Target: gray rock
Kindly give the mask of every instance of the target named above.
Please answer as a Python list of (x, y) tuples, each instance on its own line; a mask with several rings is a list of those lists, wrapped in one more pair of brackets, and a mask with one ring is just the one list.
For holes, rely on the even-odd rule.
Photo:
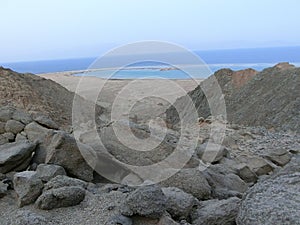
[(190, 194), (188, 194), (181, 190), (177, 188), (173, 187), (168, 187), (170, 188), (162, 188), (162, 190), (164, 194), (167, 198), (166, 205), (167, 210), (173, 218), (187, 219), (190, 213), (194, 206), (198, 205), (198, 200), (193, 196)]
[(18, 225), (44, 225), (49, 224), (47, 220), (42, 216), (35, 213), (31, 212), (27, 210), (26, 211), (22, 211), (18, 212), (17, 217), (16, 215), (16, 220), (15, 224)]
[(56, 189), (59, 188), (63, 187), (76, 186), (80, 187), (84, 189), (87, 188), (88, 183), (87, 183), (83, 181), (78, 179), (72, 178), (62, 175), (58, 175), (53, 178), (47, 183), (45, 185), (44, 190)]
[(245, 163), (252, 171), (256, 173), (257, 176), (266, 175), (273, 171), (274, 168), (264, 159), (260, 157), (256, 156), (241, 155), (236, 158), (240, 163)]
[(32, 141), (30, 142), (38, 143), (32, 162), (38, 164), (45, 163), (47, 151), (47, 148), (52, 138), (53, 134), (53, 130), (48, 129), (44, 127), (43, 127), (35, 122), (32, 122), (25, 127), (24, 130), (27, 136), (28, 140)]
[(287, 151), (283, 149), (271, 149), (265, 153), (264, 157), (272, 162), (278, 166), (282, 166), (281, 167), (285, 165), (291, 160), (291, 156), (288, 151)]
[(211, 188), (207, 180), (202, 172), (197, 169), (199, 168), (194, 168), (190, 169), (183, 169), (181, 170), (176, 174), (166, 180), (161, 182), (161, 185), (165, 187), (176, 187), (182, 190), (187, 193), (191, 194), (200, 200), (207, 199), (211, 198)]
[(6, 144), (10, 142), (6, 139), (8, 138), (6, 138), (1, 135), (0, 136), (0, 145)]
[(191, 224), (200, 225), (233, 225), (235, 224), (235, 220), (237, 216), (241, 200), (239, 198), (233, 197), (225, 200), (210, 200), (202, 202), (200, 206), (191, 215), (191, 216), (193, 223)]
[(53, 178), (59, 175), (66, 175), (66, 173), (63, 167), (57, 165), (45, 164), (41, 164), (39, 165), (38, 166), (36, 170), (37, 174), (37, 175), (41, 180), (47, 182), (51, 180)]
[(10, 132), (14, 134), (20, 133), (24, 128), (25, 126), (24, 124), (18, 121), (14, 120), (10, 120), (6, 122), (5, 128), (6, 132)]
[(18, 206), (21, 207), (33, 203), (40, 195), (44, 186), (42, 181), (36, 176), (36, 172), (32, 171), (23, 171), (25, 172), (16, 173), (14, 176), (13, 182), (14, 186), (14, 190), (16, 191), (18, 198)]
[(47, 150), (46, 163), (49, 164), (54, 164), (62, 166), (66, 171), (70, 175), (83, 180), (88, 181), (93, 180), (93, 170), (87, 163), (83, 157), (77, 145), (77, 143), (74, 137), (64, 132), (61, 131), (56, 133), (53, 137), (49, 146)]
[(0, 181), (1, 181), (6, 178), (6, 175), (1, 173), (0, 174)]
[(143, 216), (145, 217), (154, 219), (159, 218), (163, 215), (166, 209), (166, 197), (158, 186), (152, 185), (150, 186), (144, 186), (140, 187), (134, 191), (129, 194), (121, 207), (121, 213), (126, 216), (131, 216), (136, 215)]
[(236, 221), (238, 225), (249, 225), (256, 224), (273, 225), (282, 224), (289, 225), (300, 224), (300, 219), (299, 215), (300, 207), (299, 203), (300, 201), (300, 156), (287, 164), (285, 168), (263, 180), (261, 180), (251, 188), (247, 192), (243, 199)]
[(0, 182), (0, 199), (6, 195), (7, 193), (8, 188), (8, 184), (6, 184), (1, 181)]
[(28, 160), (28, 158), (31, 158), (31, 156), (34, 150), (36, 145), (27, 141), (23, 141), (25, 142), (11, 143), (5, 144), (0, 146), (0, 172), (2, 173), (6, 173), (11, 171), (20, 166), (25, 167), (29, 165)]
[(25, 136), (20, 133), (19, 132), (16, 136), (15, 141), (17, 142), (24, 141), (28, 140)]
[(22, 122), (24, 124), (28, 124), (32, 122), (33, 121), (31, 115), (28, 113), (22, 111), (16, 110), (15, 110), (12, 116), (12, 119), (15, 120)]
[(34, 121), (35, 121), (41, 125), (47, 128), (52, 129), (58, 130), (59, 128), (59, 126), (50, 118), (44, 115), (40, 116), (39, 116), (34, 119)]
[(210, 184), (213, 189), (213, 191), (212, 196), (216, 198), (222, 199), (230, 197), (238, 196), (239, 197), (248, 189), (248, 185), (238, 176), (225, 167), (220, 165), (211, 165), (211, 166), (207, 168), (204, 172), (209, 184)]
[(10, 132), (5, 132), (7, 133), (2, 134), (2, 137), (6, 139), (7, 142), (14, 142), (15, 140), (15, 135), (14, 134)]
[(85, 190), (81, 187), (75, 186), (71, 186), (69, 187), (63, 187), (55, 189), (48, 190), (43, 192), (43, 194), (37, 199), (36, 204), (37, 208), (45, 210), (50, 210), (55, 208), (68, 207), (77, 205), (84, 200), (85, 196)]
[(12, 108), (6, 107), (2, 107), (4, 108), (0, 108), (0, 120), (1, 122), (5, 122), (11, 119), (14, 111)]
[(131, 218), (121, 215), (115, 215), (108, 219), (108, 221), (104, 224), (107, 225), (132, 225), (133, 223)]
[(246, 182), (249, 183), (253, 183), (251, 182), (255, 183), (256, 182), (258, 178), (256, 174), (245, 164), (240, 164), (236, 166), (238, 176)]

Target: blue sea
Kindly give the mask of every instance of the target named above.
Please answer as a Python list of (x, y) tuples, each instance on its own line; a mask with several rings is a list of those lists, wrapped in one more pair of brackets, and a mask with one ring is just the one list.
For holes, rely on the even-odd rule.
[[(218, 50), (202, 51), (193, 52), (196, 54), (205, 62), (211, 72), (212, 73), (223, 68), (229, 68), (233, 70), (240, 70), (250, 68), (260, 71), (266, 68), (271, 67), (280, 62), (289, 62), (297, 66), (300, 66), (300, 46), (294, 47), (261, 48), (251, 49)], [(115, 68), (122, 63), (122, 57), (108, 58), (104, 66), (102, 64), (100, 70), (74, 74), (78, 76), (94, 76), (103, 78), (120, 79), (149, 78), (158, 78), (156, 77), (172, 79), (187, 79), (191, 76), (180, 70), (165, 70), (171, 66), (168, 65), (151, 61), (135, 63), (115, 72)], [(95, 56), (90, 58), (67, 59), (59, 60), (37, 61), (32, 62), (0, 63), (0, 66), (6, 67), (22, 73), (32, 73), (37, 74), (57, 72), (85, 70), (91, 67), (89, 66), (96, 60)], [(180, 55), (176, 56), (181, 63), (190, 69), (188, 70), (193, 72), (194, 78), (205, 78), (210, 75), (206, 72), (202, 74), (201, 68), (189, 65)]]

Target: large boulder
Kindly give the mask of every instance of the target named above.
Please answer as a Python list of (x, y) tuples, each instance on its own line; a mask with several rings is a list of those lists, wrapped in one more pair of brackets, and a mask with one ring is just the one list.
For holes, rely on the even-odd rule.
[(212, 195), (214, 198), (223, 199), (236, 196), (241, 197), (244, 192), (248, 189), (248, 185), (237, 175), (231, 172), (230, 170), (223, 166), (219, 165), (211, 165), (211, 166), (207, 168), (204, 172), (205, 176), (207, 179), (213, 190), (212, 191)]
[(166, 209), (166, 197), (163, 193), (160, 187), (159, 187), (155, 185), (150, 185), (152, 186), (144, 186), (140, 187), (128, 195), (126, 199), (121, 207), (121, 213), (126, 216), (131, 216), (136, 215), (154, 219), (160, 218), (164, 213)]
[(71, 135), (62, 131), (60, 131), (55, 133), (49, 145), (47, 150), (46, 163), (49, 164), (54, 164), (62, 166), (66, 171), (70, 175), (83, 180), (88, 181), (93, 180), (93, 170), (87, 163), (83, 157), (77, 145), (75, 138)]
[(44, 127), (35, 122), (31, 122), (33, 123), (28, 124), (24, 129), (25, 132), (27, 137), (31, 142), (38, 143), (32, 162), (38, 164), (40, 164), (45, 163), (47, 152), (47, 148), (53, 136), (53, 130)]
[(168, 187), (170, 188), (162, 188), (162, 190), (164, 194), (167, 198), (166, 207), (169, 214), (174, 218), (187, 219), (194, 206), (198, 205), (198, 200), (193, 196), (177, 188), (173, 187)]
[(43, 192), (43, 194), (37, 199), (36, 204), (37, 207), (44, 210), (50, 210), (55, 208), (68, 207), (72, 206), (77, 205), (82, 201), (84, 200), (85, 196), (85, 191), (86, 190), (81, 187), (77, 186), (72, 186), (68, 187), (63, 187), (55, 189), (51, 189)]
[(300, 219), (299, 215), (300, 207), (299, 203), (300, 201), (300, 156), (292, 160), (285, 168), (265, 179), (260, 181), (250, 189), (249, 189), (244, 197), (238, 214), (237, 221), (237, 225), (243, 225), (262, 224), (266, 225), (283, 224), (289, 225), (296, 224), (300, 224)]
[(241, 201), (239, 198), (234, 197), (224, 200), (210, 200), (201, 202), (200, 206), (191, 214), (191, 217), (194, 225), (233, 225), (235, 224), (235, 220), (238, 213), (239, 207)]
[(45, 164), (41, 164), (39, 165), (38, 166), (36, 170), (37, 174), (37, 175), (42, 181), (47, 182), (51, 180), (53, 178), (59, 175), (66, 175), (66, 173), (63, 167), (56, 165)]
[(25, 172), (16, 173), (14, 176), (13, 182), (14, 186), (14, 190), (16, 191), (18, 198), (18, 206), (20, 207), (33, 203), (40, 195), (44, 186), (42, 180), (37, 177), (35, 171), (23, 171)]
[(211, 196), (211, 188), (207, 180), (202, 172), (197, 169), (199, 168), (193, 168), (189, 169), (183, 169), (168, 179), (161, 182), (161, 185), (165, 187), (176, 187), (182, 190), (187, 193), (191, 194), (200, 200), (209, 199)]
[(0, 146), (0, 173), (6, 173), (18, 168), (18, 170), (21, 170), (27, 168), (30, 162), (30, 159), (35, 149), (36, 145), (28, 141), (24, 141), (22, 142), (8, 143)]

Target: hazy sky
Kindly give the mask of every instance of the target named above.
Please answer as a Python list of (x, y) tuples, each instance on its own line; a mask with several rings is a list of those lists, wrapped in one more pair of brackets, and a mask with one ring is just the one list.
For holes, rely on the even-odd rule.
[(176, 43), (193, 50), (201, 50), (227, 48), (237, 48), (287, 46), (300, 45), (300, 31), (299, 27), (300, 15), (300, 0), (294, 0), (198, 0), (79, 0), (0, 0), (0, 62), (19, 61), (27, 61), (31, 60), (97, 56), (114, 47), (130, 42), (146, 40), (158, 40)]

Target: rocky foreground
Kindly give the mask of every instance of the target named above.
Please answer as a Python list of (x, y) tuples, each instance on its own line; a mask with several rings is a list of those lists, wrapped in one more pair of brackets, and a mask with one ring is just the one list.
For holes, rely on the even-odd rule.
[[(129, 164), (144, 165), (156, 163), (171, 154), (181, 133), (177, 130), (171, 130), (159, 146), (151, 152), (135, 152), (122, 145), (114, 136), (110, 123), (99, 123), (99, 134), (105, 141), (105, 150), (94, 141), (88, 131), (80, 136), (80, 140), (76, 140), (71, 128), (70, 119), (61, 119), (55, 110), (62, 110), (69, 115), (62, 107), (69, 107), (71, 99), (59, 97), (56, 103), (50, 98), (42, 98), (44, 92), (49, 94), (54, 87), (66, 96), (75, 96), (54, 82), (39, 78), (37, 83), (47, 83), (31, 104), (29, 97), (26, 105), (17, 100), (24, 96), (29, 96), (34, 90), (30, 88), (20, 91), (23, 84), (31, 84), (34, 89), (36, 78), (32, 75), (25, 75), (2, 69), (0, 69), (0, 93), (2, 97), (0, 112), (0, 225), (13, 224), (19, 225), (32, 224), (73, 224), (128, 225), (132, 224), (143, 225), (165, 225), (212, 224), (216, 225), (233, 224), (243, 225), (270, 224), (300, 224), (299, 214), (300, 210), (300, 159), (299, 114), (294, 114), (271, 129), (263, 123), (250, 126), (224, 121), (216, 122), (226, 124), (225, 136), (222, 144), (213, 149), (206, 149), (211, 129), (217, 119), (211, 118), (199, 121), (200, 131), (198, 144), (189, 162), (176, 174), (157, 184), (141, 179), (137, 174), (120, 166), (114, 175), (119, 177), (122, 184), (112, 183), (100, 175), (87, 163), (78, 147), (78, 142), (82, 148), (97, 154), (101, 167), (111, 168), (119, 166), (113, 158)], [(296, 76), (294, 87), (290, 90), (294, 96), (293, 101), (285, 100), (282, 94), (280, 105), (287, 101), (293, 102), (283, 109), (286, 114), (300, 111), (298, 101), (300, 96), (297, 91), (298, 69), (285, 67), (266, 70), (261, 76), (252, 71), (235, 74), (235, 83), (242, 89), (255, 79), (267, 79), (268, 71), (282, 73), (287, 70), (287, 76)], [(144, 138), (151, 132), (145, 126), (131, 121), (130, 127), (139, 137)], [(143, 186), (130, 186), (125, 183), (133, 179)], [(209, 166), (204, 170), (198, 170), (203, 163)], [(264, 96), (269, 96), (270, 87)], [(244, 73), (251, 74), (241, 78)], [(99, 117), (103, 110), (98, 110)], [(279, 127), (290, 128), (280, 130)], [(84, 104), (90, 104), (83, 99)], [(210, 151), (215, 157), (210, 157)]]

